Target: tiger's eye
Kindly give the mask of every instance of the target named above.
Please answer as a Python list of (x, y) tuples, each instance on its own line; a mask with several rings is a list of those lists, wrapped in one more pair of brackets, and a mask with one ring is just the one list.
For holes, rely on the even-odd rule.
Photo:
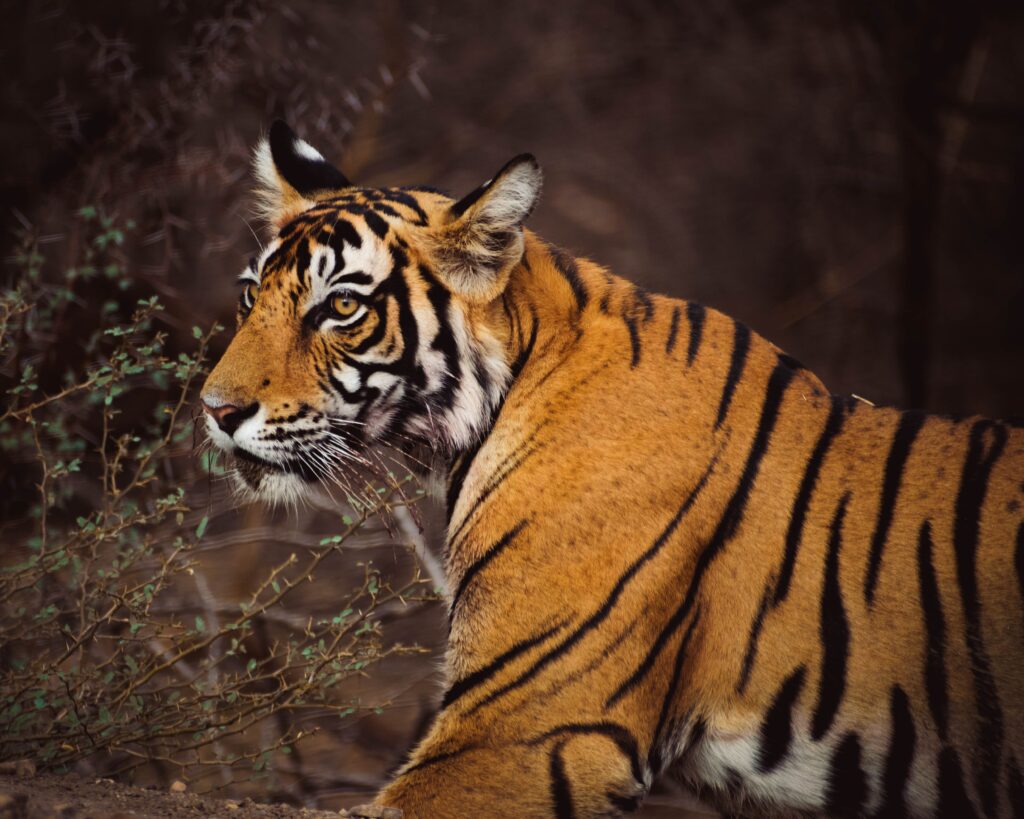
[(258, 292), (258, 285), (254, 282), (250, 282), (246, 284), (244, 295), (246, 303), (251, 306), (255, 302)]
[(359, 302), (346, 293), (332, 298), (331, 303), (331, 308), (335, 314), (343, 318), (348, 318), (355, 314), (359, 307)]

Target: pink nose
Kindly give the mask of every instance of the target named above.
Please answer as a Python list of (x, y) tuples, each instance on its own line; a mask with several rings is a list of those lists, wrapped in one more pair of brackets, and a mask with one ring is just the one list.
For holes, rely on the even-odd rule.
[(244, 409), (232, 404), (224, 404), (217, 406), (212, 406), (204, 400), (203, 405), (204, 410), (215, 422), (222, 431), (229, 435), (233, 435), (242, 422), (256, 414), (259, 407), (258, 403), (253, 403)]

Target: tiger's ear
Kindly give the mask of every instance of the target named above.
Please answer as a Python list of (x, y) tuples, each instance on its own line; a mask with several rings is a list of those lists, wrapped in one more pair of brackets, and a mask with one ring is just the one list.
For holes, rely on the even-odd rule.
[(522, 256), (524, 243), (523, 224), (537, 203), (542, 185), (542, 171), (533, 155), (523, 154), (511, 160), (490, 180), (450, 207), (445, 220), (430, 231), (431, 255), (440, 276), (452, 290), (471, 301), (486, 303), (500, 295), (507, 283), (509, 273)]
[(257, 147), (254, 156), (254, 169), (258, 184), (257, 193), (261, 214), (273, 226), (280, 227), (302, 210), (308, 207), (312, 195), (320, 191), (343, 189), (352, 185), (342, 172), (332, 165), (313, 147), (296, 136), (289, 126), (279, 119), (271, 125), (268, 137), (262, 140)]

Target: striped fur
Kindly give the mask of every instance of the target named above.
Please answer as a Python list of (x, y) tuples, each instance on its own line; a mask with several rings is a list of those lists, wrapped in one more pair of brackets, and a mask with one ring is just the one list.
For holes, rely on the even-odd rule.
[[(205, 390), (214, 399), (260, 404), (247, 437), (218, 442), (239, 450), (265, 434), (280, 404), (374, 423), (363, 446), (400, 433), (439, 447), (450, 457), (447, 569), (451, 591), (448, 685), (439, 717), (378, 801), (416, 817), (613, 817), (636, 807), (662, 772), (681, 777), (725, 809), (749, 815), (1021, 817), (1024, 803), (1024, 432), (1005, 422), (901, 412), (831, 395), (816, 377), (747, 327), (710, 308), (651, 294), (518, 228), (526, 207), (489, 240), (485, 224), (472, 226), (491, 254), (481, 262), (455, 243), (439, 253), (454, 221), (501, 192), (500, 177), (464, 207), (431, 192), (355, 189), (320, 194), (280, 235), (252, 275), (261, 279), (259, 297)], [(364, 249), (335, 255), (333, 271), (371, 274), (373, 314), (359, 331), (302, 330), (316, 289), (318, 249), (354, 232)], [(375, 366), (395, 376), (371, 394)], [(291, 446), (286, 423), (276, 445)], [(489, 281), (467, 286), (474, 269)], [(460, 275), (445, 276), (454, 258)]]

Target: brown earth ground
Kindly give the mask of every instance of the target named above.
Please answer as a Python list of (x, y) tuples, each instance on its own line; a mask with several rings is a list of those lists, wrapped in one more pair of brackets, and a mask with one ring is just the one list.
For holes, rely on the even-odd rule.
[[(323, 819), (348, 815), (344, 807), (337, 812), (279, 804), (258, 803), (248, 798), (240, 801), (219, 799), (188, 792), (126, 786), (107, 779), (84, 778), (76, 775), (58, 775), (41, 773), (33, 776), (0, 775), (0, 819), (198, 819), (202, 817), (224, 817), (228, 819)], [(715, 815), (699, 805), (684, 806), (689, 800), (679, 795), (654, 794), (641, 811), (642, 819), (704, 819)], [(348, 807), (373, 798), (369, 793), (360, 799), (356, 794)]]

